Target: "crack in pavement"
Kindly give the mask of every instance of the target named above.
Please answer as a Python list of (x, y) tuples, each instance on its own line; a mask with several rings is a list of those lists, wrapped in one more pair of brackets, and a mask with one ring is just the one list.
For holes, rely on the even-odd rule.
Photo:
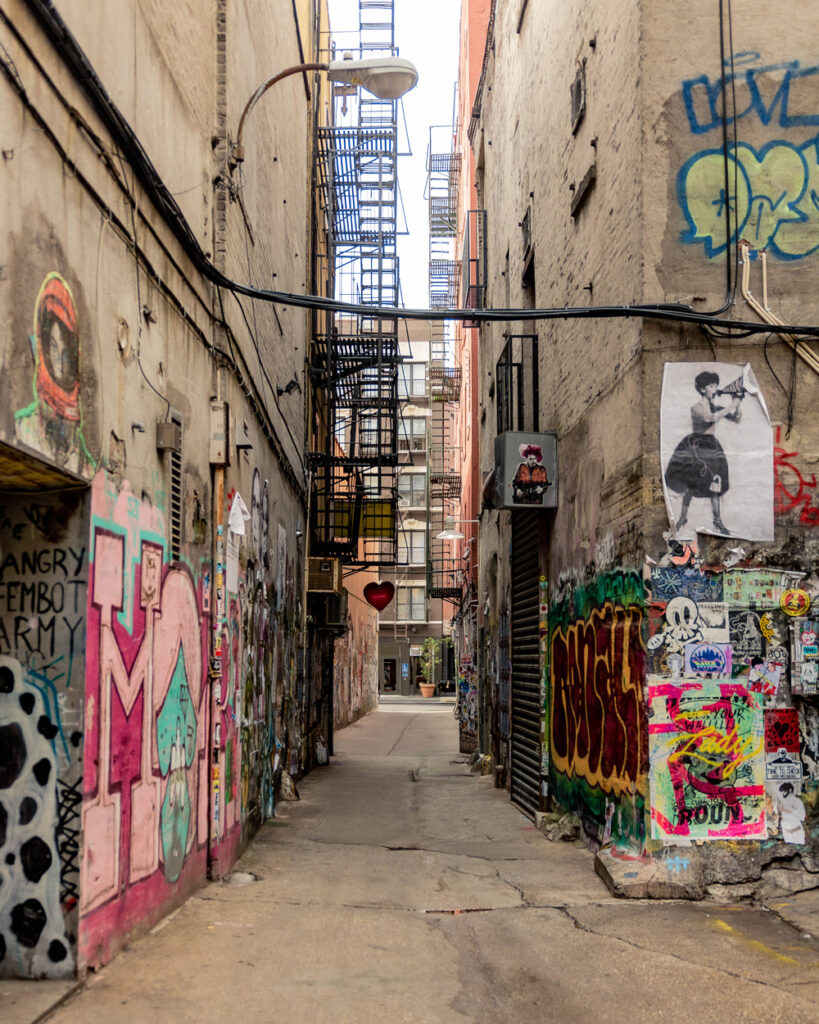
[[(757, 985), (765, 989), (772, 989), (785, 995), (794, 996), (790, 988), (734, 971), (721, 966), (715, 966), (708, 964), (701, 964), (666, 949), (658, 950), (628, 939), (597, 930), (581, 922), (571, 911), (569, 906), (557, 908), (571, 921), (575, 928), (583, 932), (599, 938), (606, 939), (655, 956), (669, 958), (701, 971), (708, 971), (736, 979), (748, 984)], [(809, 1003), (810, 1007), (815, 1007), (815, 1003)]]

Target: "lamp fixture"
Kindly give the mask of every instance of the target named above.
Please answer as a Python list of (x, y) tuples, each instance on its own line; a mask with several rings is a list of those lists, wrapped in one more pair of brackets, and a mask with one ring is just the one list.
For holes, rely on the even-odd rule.
[(278, 396), (289, 395), (297, 390), (301, 390), (298, 380), (292, 377), (285, 386), (277, 386), (276, 390)]
[(344, 54), (344, 59), (339, 61), (302, 63), (288, 68), (268, 79), (258, 87), (245, 106), (238, 125), (237, 136), (230, 155), (231, 166), (244, 161), (244, 149), (242, 139), (245, 121), (258, 100), (277, 82), (292, 75), (309, 71), (325, 71), (329, 80), (363, 88), (380, 99), (393, 100), (400, 98), (417, 84), (418, 71), (410, 61), (396, 56), (379, 57), (353, 60), (350, 52)]
[(456, 528), (456, 523), (475, 523), (480, 521), (477, 519), (470, 519), (456, 520), (451, 515), (445, 518), (444, 529), (439, 533), (435, 535), (435, 539), (452, 540), (463, 539), (465, 535)]

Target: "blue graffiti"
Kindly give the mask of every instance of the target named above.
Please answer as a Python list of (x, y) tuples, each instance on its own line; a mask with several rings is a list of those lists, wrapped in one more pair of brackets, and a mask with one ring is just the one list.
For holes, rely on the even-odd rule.
[(731, 243), (743, 238), (756, 250), (766, 248), (781, 260), (799, 260), (819, 249), (819, 135), (799, 145), (780, 139), (770, 141), (758, 150), (744, 142), (730, 147), (727, 161), (729, 192), (725, 191), (725, 158), (721, 147), (698, 151), (684, 163), (677, 177), (678, 200), (687, 225), (679, 239), (686, 244), (702, 243), (707, 257), (711, 260), (726, 250), (726, 214), (731, 211)]
[[(731, 102), (726, 103), (729, 123), (755, 114), (763, 125), (777, 124), (781, 128), (819, 126), (819, 113), (807, 113), (816, 100), (816, 85), (811, 79), (819, 74), (819, 66), (801, 67), (798, 60), (753, 66), (745, 65), (742, 71), (727, 75), (725, 84), (731, 99), (735, 93), (738, 101), (735, 117), (730, 114)], [(722, 78), (712, 79), (705, 75), (683, 81), (683, 97), (690, 128), (693, 134), (704, 134), (722, 125)], [(735, 55), (734, 64), (760, 57), (755, 51)]]

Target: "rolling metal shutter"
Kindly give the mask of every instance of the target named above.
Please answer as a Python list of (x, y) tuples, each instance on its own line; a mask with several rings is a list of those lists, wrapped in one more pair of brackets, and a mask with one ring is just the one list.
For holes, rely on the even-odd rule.
[(512, 524), (511, 651), (512, 672), (511, 689), (511, 800), (532, 816), (541, 807), (540, 788), (541, 755), (540, 744), (540, 723), (541, 717), (539, 663), (539, 581), (540, 573), (539, 524), (540, 516), (536, 513), (515, 511)]

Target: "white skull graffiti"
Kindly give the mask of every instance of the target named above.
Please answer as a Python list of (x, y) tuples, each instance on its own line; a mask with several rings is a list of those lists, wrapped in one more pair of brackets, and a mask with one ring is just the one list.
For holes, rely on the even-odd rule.
[(686, 643), (700, 641), (703, 636), (703, 624), (696, 604), (691, 598), (678, 596), (668, 602), (665, 613), (666, 621), (662, 630), (651, 638), (648, 645), (650, 650), (655, 650), (665, 645), (669, 653), (683, 651)]

